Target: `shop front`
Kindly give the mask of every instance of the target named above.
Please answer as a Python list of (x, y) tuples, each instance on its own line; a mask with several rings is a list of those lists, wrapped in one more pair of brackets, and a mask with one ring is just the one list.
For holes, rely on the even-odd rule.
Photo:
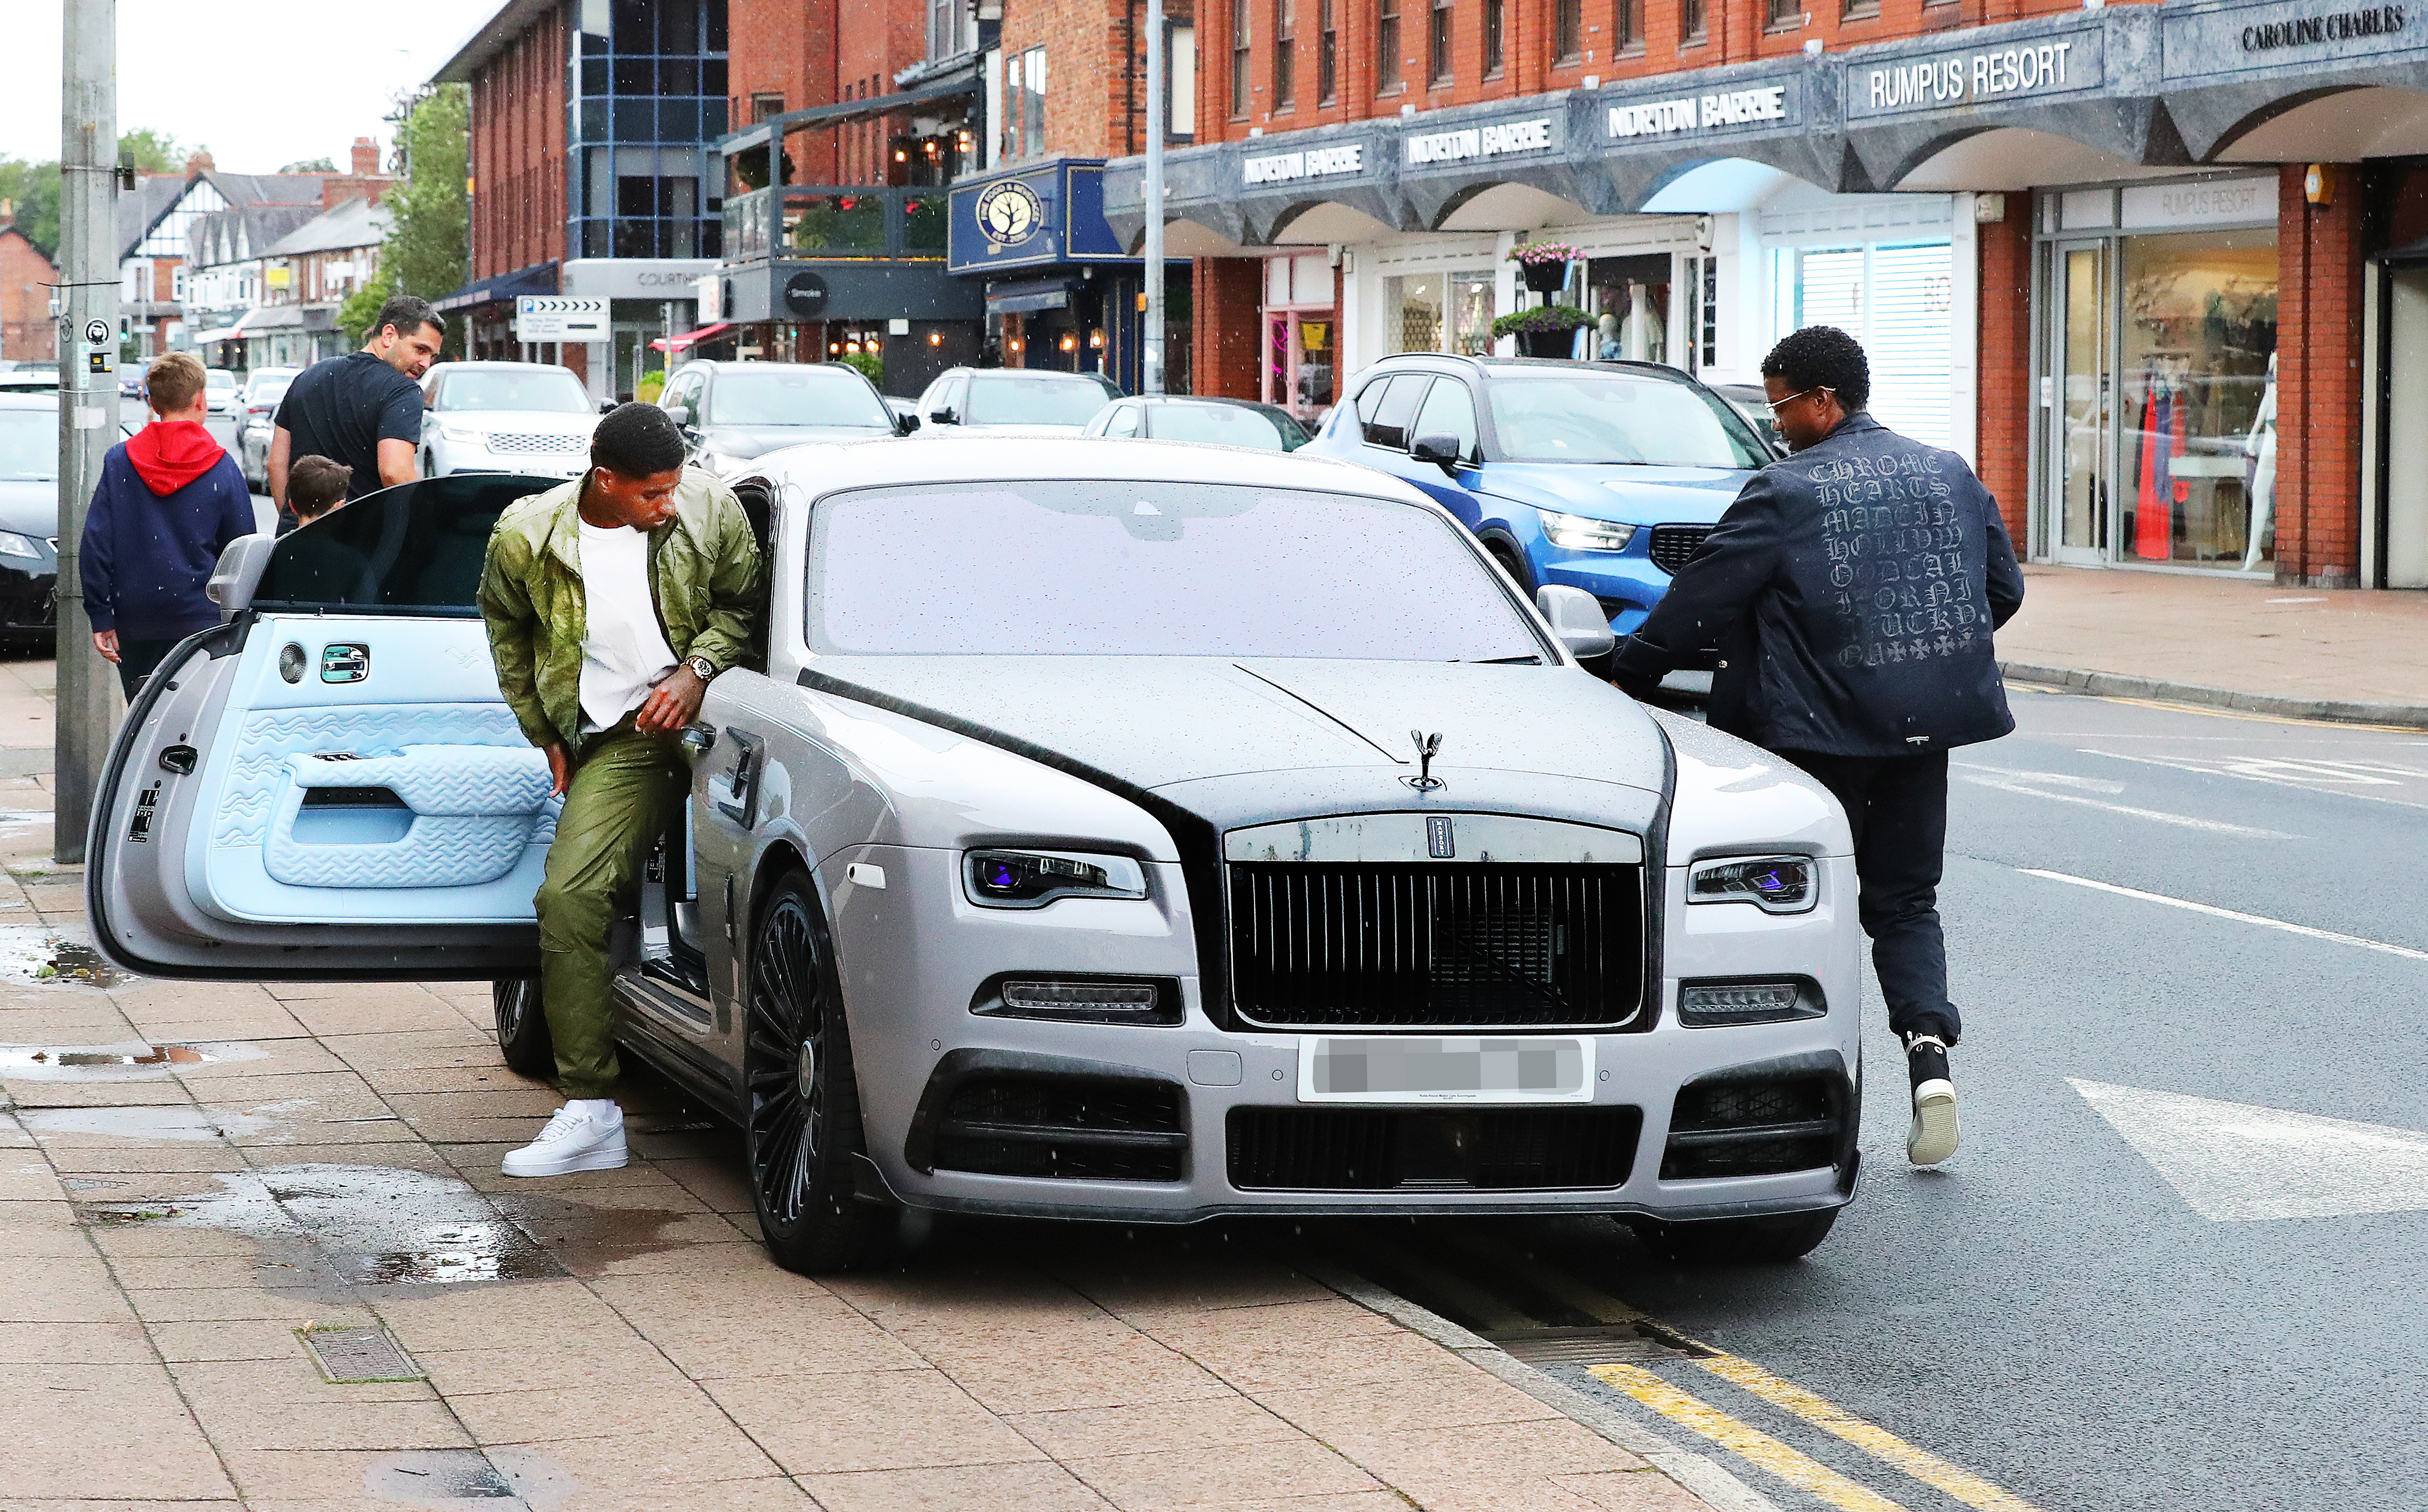
[[(967, 288), (983, 290), (988, 347), (1001, 366), (1105, 374), (1126, 392), (1137, 392), (1140, 378), (1142, 266), (1119, 241), (1104, 217), (1103, 159), (1063, 157), (1036, 162), (957, 181), (951, 188), (946, 269)], [(1185, 348), (1167, 351), (1167, 388), (1186, 392), (1188, 367)], [(1185, 329), (1185, 320), (1171, 322), (1169, 329)]]

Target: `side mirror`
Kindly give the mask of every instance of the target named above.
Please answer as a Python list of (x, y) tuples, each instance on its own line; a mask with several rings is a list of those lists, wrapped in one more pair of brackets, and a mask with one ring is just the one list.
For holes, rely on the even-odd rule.
[(1616, 638), (1598, 600), (1586, 590), (1570, 585), (1548, 584), (1537, 589), (1536, 604), (1556, 636), (1579, 663), (1606, 663), (1616, 648)]
[(957, 414), (953, 409), (946, 407), (930, 412), (927, 418), (929, 422), (940, 425), (959, 424)]
[(603, 415), (611, 412), (619, 406), (619, 402), (611, 397), (601, 399), (599, 403), (599, 412)]
[(914, 413), (901, 413), (894, 416), (894, 431), (896, 435), (906, 436), (916, 431), (920, 426), (920, 418)]
[(691, 412), (688, 406), (681, 403), (663, 406), (664, 413), (680, 428), (687, 428), (691, 421)]
[(1426, 436), (1417, 439), (1411, 447), (1411, 456), (1415, 461), (1436, 464), (1447, 473), (1454, 474), (1463, 458), (1463, 447), (1456, 437), (1446, 434)]
[(205, 596), (221, 609), (223, 623), (249, 607), (278, 537), (271, 534), (254, 534), (235, 538), (221, 552), (205, 587)]

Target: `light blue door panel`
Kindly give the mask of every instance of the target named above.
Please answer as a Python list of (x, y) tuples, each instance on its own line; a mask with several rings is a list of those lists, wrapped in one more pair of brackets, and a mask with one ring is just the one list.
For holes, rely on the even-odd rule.
[(195, 825), (186, 861), (190, 897), (205, 912), (246, 923), (529, 923), (557, 812), (544, 754), (530, 746), (497, 693), (486, 637), (480, 620), (269, 615), (252, 629), (234, 676), (220, 737), (210, 741), (202, 775), (206, 823)]

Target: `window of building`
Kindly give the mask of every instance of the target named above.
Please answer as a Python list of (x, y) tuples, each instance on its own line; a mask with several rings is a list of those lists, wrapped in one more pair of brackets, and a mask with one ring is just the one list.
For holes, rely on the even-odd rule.
[(773, 116), (782, 114), (784, 110), (784, 97), (779, 93), (754, 93), (750, 98), (751, 121), (753, 124), (766, 121)]
[(970, 0), (928, 0), (927, 15), (927, 48), (929, 58), (944, 58), (973, 50), (976, 45), (976, 22)]
[(1484, 72), (1486, 78), (1497, 77), (1502, 73), (1505, 63), (1505, 0), (1485, 0), (1484, 21), (1485, 32)]
[(1403, 88), (1403, 69), (1400, 0), (1377, 0), (1376, 47), (1377, 51), (1377, 93), (1392, 93)]
[(1337, 99), (1337, 10), (1339, 0), (1320, 0), (1318, 77), (1319, 104), (1329, 106)]
[(1444, 278), (1441, 274), (1386, 278), (1384, 282), (1386, 322), (1384, 336), (1391, 353), (1434, 352), (1442, 350)]
[[(1869, 18), (1878, 16), (1880, 9), (1879, 0), (1845, 0), (1843, 17), (1849, 20)], [(1799, 25), (1802, 19), (1799, 14), (1796, 19)]]
[[(715, 256), (721, 253), (723, 203), (718, 185), (704, 181), (707, 144), (729, 132), (726, 0), (584, 0), (580, 10), (578, 96), (568, 114), (579, 175), (568, 195), (543, 196), (535, 181), (508, 198), (519, 213), (498, 229), (517, 245), (536, 232), (535, 219), (567, 212), (570, 256)], [(781, 94), (750, 95), (747, 107), (756, 118), (782, 113)]]
[(1682, 39), (1688, 42), (1698, 42), (1706, 40), (1708, 35), (1708, 0), (1681, 0), (1681, 24)]
[(1231, 41), (1229, 113), (1233, 119), (1244, 119), (1249, 113), (1251, 87), (1251, 0), (1232, 0), (1231, 12), (1232, 36)]
[(1019, 159), (1040, 156), (1044, 152), (1047, 63), (1045, 47), (1031, 47), (1012, 56), (1007, 62), (1002, 105), (1003, 134), (1001, 156), (1005, 159)]
[(1579, 61), (1582, 56), (1583, 16), (1583, 0), (1554, 0), (1552, 36), (1554, 62), (1567, 63)]
[[(1766, 27), (1772, 30), (1799, 29), (1803, 24), (1803, 0), (1766, 0)], [(1851, 16), (1877, 12), (1879, 0), (1844, 0), (1845, 14)]]
[(1167, 24), (1166, 117), (1168, 138), (1177, 141), (1193, 141), (1196, 95), (1197, 49), (1193, 24)]
[(1616, 0), (1613, 20), (1613, 33), (1611, 47), (1614, 54), (1641, 50), (1644, 45), (1642, 0)]
[[(1429, 79), (1435, 86), (1446, 85), (1452, 81), (1453, 70), (1452, 52), (1452, 0), (1430, 0), (1428, 22)], [(1565, 5), (1575, 0), (1562, 0)]]
[(1271, 107), (1276, 110), (1290, 108), (1294, 103), (1294, 74), (1295, 53), (1294, 0), (1273, 0), (1273, 36), (1272, 50)]

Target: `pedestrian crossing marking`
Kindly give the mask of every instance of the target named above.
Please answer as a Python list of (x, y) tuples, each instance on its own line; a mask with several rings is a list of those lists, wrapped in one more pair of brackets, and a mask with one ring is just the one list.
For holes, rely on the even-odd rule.
[(1708, 1438), (1769, 1473), (1845, 1512), (1907, 1512), (1904, 1508), (1760, 1430), (1701, 1401), (1649, 1372), (1637, 1367), (1613, 1364), (1588, 1368), (1591, 1374), (1674, 1422)]

